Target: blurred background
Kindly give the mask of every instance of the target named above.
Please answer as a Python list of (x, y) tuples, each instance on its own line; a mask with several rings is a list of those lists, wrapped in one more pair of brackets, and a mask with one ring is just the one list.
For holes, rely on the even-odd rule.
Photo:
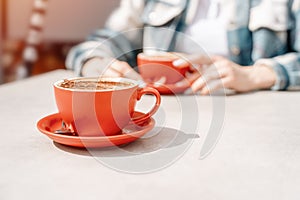
[(7, 83), (53, 70), (65, 68), (64, 63), (67, 52), (72, 46), (82, 41), (93, 31), (97, 28), (103, 27), (105, 21), (113, 9), (118, 6), (120, 0), (111, 0), (107, 1), (103, 0), (9, 0), (0, 0), (0, 30), (0, 60), (0, 84)]

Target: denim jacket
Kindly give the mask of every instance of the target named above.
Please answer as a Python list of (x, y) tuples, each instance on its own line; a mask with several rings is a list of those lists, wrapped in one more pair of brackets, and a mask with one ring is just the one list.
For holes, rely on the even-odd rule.
[[(300, 0), (221, 0), (221, 9), (230, 9), (231, 15), (226, 26), (229, 52), (229, 58), (233, 61), (244, 66), (264, 64), (273, 68), (277, 75), (277, 80), (272, 90), (282, 90), (298, 88), (300, 84)], [(74, 70), (80, 76), (82, 65), (89, 59), (95, 57), (103, 57), (108, 56), (120, 59), (126, 61), (133, 66), (135, 66), (136, 54), (142, 50), (156, 48), (167, 51), (174, 51), (174, 38), (190, 24), (197, 11), (197, 0), (122, 0), (119, 8), (113, 12), (107, 22), (105, 27), (96, 31), (88, 37), (86, 41), (79, 44), (72, 48), (68, 54), (66, 61), (67, 68)]]

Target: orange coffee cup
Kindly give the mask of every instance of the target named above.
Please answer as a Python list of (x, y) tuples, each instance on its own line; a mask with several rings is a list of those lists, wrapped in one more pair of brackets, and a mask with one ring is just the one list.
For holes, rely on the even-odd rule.
[[(68, 128), (76, 132), (80, 136), (109, 136), (119, 134), (124, 127), (130, 122), (139, 123), (149, 119), (157, 110), (159, 108), (161, 99), (158, 91), (151, 87), (139, 88), (137, 82), (133, 80), (124, 78), (73, 78), (57, 81), (54, 85), (55, 98), (58, 110), (64, 123), (65, 123)], [(150, 94), (155, 96), (156, 102), (150, 111), (137, 117), (133, 117), (136, 103), (144, 94)]]
[(174, 53), (169, 53), (166, 52), (155, 55), (148, 55), (144, 53), (142, 53), (138, 54), (137, 59), (137, 63), (139, 71), (139, 72), (144, 80), (144, 81), (148, 83), (152, 83), (158, 81), (163, 77), (167, 78), (165, 84), (173, 84), (181, 80), (186, 77), (185, 76), (186, 72), (188, 71), (190, 67), (188, 66), (180, 68), (174, 66), (173, 63), (174, 60), (179, 59), (178, 55)]

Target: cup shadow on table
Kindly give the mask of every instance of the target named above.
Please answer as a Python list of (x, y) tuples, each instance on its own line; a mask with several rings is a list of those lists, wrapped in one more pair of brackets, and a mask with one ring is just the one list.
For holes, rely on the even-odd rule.
[(130, 143), (118, 146), (111, 147), (97, 148), (81, 148), (73, 147), (57, 143), (58, 142), (53, 142), (56, 147), (61, 150), (74, 154), (85, 156), (113, 157), (122, 157), (131, 156), (158, 151), (158, 150), (170, 148), (182, 145), (188, 143), (186, 142), (192, 143), (192, 140), (199, 138), (199, 134), (187, 134), (182, 131), (171, 128), (163, 127), (156, 127), (148, 133), (142, 137)]

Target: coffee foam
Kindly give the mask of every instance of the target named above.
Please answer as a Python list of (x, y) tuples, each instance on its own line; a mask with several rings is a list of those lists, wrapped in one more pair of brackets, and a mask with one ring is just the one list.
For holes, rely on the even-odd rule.
[(118, 90), (132, 87), (135, 84), (128, 82), (118, 82), (102, 80), (97, 81), (89, 80), (68, 80), (66, 79), (58, 85), (58, 86), (63, 88), (77, 90)]

